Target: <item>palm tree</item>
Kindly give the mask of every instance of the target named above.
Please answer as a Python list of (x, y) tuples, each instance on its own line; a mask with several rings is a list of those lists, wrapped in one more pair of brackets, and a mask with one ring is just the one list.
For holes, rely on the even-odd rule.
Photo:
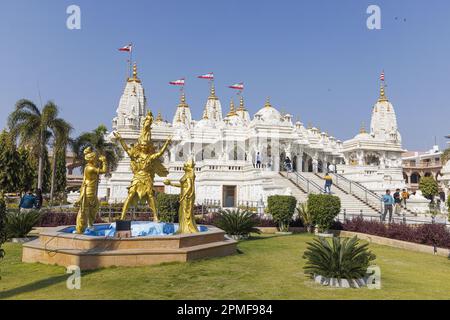
[(116, 143), (108, 142), (105, 138), (107, 132), (107, 128), (103, 125), (101, 125), (91, 132), (83, 133), (78, 137), (70, 141), (71, 148), (75, 156), (73, 163), (69, 165), (72, 169), (79, 167), (84, 168), (84, 157), (83, 152), (86, 147), (90, 147), (97, 151), (101, 155), (105, 156), (108, 164), (108, 172), (114, 171), (117, 167), (119, 161), (122, 156), (122, 150)]
[(40, 110), (31, 100), (23, 99), (17, 102), (14, 111), (9, 115), (8, 124), (13, 137), (19, 138), (21, 145), (29, 148), (34, 156), (38, 158), (38, 179), (37, 188), (42, 190), (43, 180), (43, 174), (45, 157), (47, 153), (47, 145), (51, 137), (59, 140), (63, 140), (63, 134), (69, 134), (71, 127), (66, 121), (58, 117), (59, 111), (57, 105), (50, 101)]

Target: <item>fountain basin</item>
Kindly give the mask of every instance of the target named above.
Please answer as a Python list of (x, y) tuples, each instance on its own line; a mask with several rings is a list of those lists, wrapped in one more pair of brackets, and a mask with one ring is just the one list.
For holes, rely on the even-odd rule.
[(22, 262), (33, 263), (55, 264), (67, 267), (73, 265), (79, 266), (83, 270), (87, 270), (115, 266), (121, 266), (130, 267), (152, 265), (167, 262), (186, 262), (206, 258), (227, 256), (236, 253), (237, 242), (226, 237), (224, 231), (212, 226), (199, 226), (200, 233), (179, 235), (175, 234), (178, 226), (174, 224), (169, 224), (142, 222), (133, 222), (132, 227), (132, 238), (113, 238), (113, 232), (114, 224), (96, 224), (93, 229), (82, 235), (74, 234), (74, 226), (64, 226), (53, 228), (47, 228), (40, 233), (39, 238), (23, 245)]

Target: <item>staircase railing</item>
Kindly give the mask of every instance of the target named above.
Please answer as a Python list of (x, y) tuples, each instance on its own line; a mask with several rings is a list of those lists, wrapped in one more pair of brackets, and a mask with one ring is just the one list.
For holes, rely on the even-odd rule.
[(307, 178), (295, 171), (291, 172), (286, 172), (286, 177), (297, 185), (301, 187), (305, 192), (309, 194), (312, 193), (316, 193), (320, 194), (324, 192), (323, 188), (322, 188), (315, 182)]
[(383, 204), (382, 197), (374, 192), (370, 190), (358, 182), (352, 181), (345, 177), (339, 174), (335, 173), (333, 174), (335, 178), (334, 183), (339, 187), (348, 193), (353, 195), (359, 198), (368, 204), (375, 208), (379, 208), (380, 212), (384, 211), (383, 210)]

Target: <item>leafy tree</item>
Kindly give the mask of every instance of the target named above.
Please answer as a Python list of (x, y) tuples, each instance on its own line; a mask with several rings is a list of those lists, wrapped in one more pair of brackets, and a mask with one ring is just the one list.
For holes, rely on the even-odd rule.
[(289, 229), (289, 224), (294, 214), (296, 208), (297, 202), (296, 198), (292, 196), (273, 195), (268, 197), (268, 211), (272, 216), (274, 221), (278, 223), (281, 232), (287, 232)]
[(106, 157), (109, 172), (114, 171), (117, 167), (119, 161), (122, 156), (122, 150), (117, 144), (112, 142), (108, 142), (105, 138), (107, 133), (107, 129), (104, 125), (100, 125), (100, 126), (91, 132), (83, 133), (78, 137), (70, 141), (71, 148), (75, 155), (74, 162), (70, 166), (72, 169), (80, 167), (84, 168), (84, 157), (83, 152), (86, 147), (90, 147)]
[(12, 137), (9, 133), (4, 130), (0, 135), (0, 189), (6, 192), (14, 192), (18, 191), (20, 180), (19, 174), (21, 170), (19, 159), (19, 155), (14, 144)]
[(444, 167), (446, 164), (450, 159), (450, 148), (447, 148), (443, 153), (441, 157), (441, 163)]
[(322, 232), (328, 231), (331, 227), (334, 220), (339, 213), (341, 209), (341, 205), (340, 198), (335, 196), (324, 194), (317, 195), (315, 194), (309, 194), (307, 202), (307, 206), (310, 213), (314, 222), (318, 227), (319, 231)]
[[(44, 178), (46, 175), (48, 158), (47, 151), (47, 145), (51, 137), (57, 139), (59, 134), (66, 128), (71, 126), (66, 121), (58, 117), (59, 111), (57, 105), (52, 102), (48, 102), (41, 110), (30, 100), (22, 99), (17, 102), (14, 111), (9, 115), (8, 124), (13, 137), (19, 138), (21, 146), (28, 147), (34, 158), (37, 159), (37, 188), (41, 188), (43, 191), (49, 189)], [(51, 166), (50, 173), (51, 175)]]
[(4, 191), (0, 190), (0, 259), (4, 258), (5, 253), (4, 249), (1, 248), (2, 244), (7, 241), (6, 228), (6, 205), (3, 192)]
[(434, 196), (438, 195), (439, 191), (439, 187), (437, 181), (433, 178), (435, 177), (428, 176), (430, 177), (425, 177), (421, 178), (419, 184), (419, 188), (422, 192), (423, 196), (427, 198), (428, 199), (432, 200)]
[(55, 182), (55, 191), (59, 193), (61, 193), (65, 191), (67, 181), (66, 178), (66, 155), (65, 150), (59, 150), (57, 154), (56, 155), (56, 161)]
[(32, 159), (29, 151), (23, 147), (18, 148), (18, 162), (20, 165), (20, 169), (18, 173), (19, 177), (19, 181), (17, 191), (21, 191), (32, 190), (36, 183), (36, 170), (34, 169)]

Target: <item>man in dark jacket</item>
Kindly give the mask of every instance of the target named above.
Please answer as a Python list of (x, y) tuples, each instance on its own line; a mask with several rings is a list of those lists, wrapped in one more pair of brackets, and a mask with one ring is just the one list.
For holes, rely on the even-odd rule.
[(32, 209), (36, 207), (36, 198), (31, 191), (28, 191), (22, 198), (20, 202), (19, 207), (21, 212), (31, 211)]

